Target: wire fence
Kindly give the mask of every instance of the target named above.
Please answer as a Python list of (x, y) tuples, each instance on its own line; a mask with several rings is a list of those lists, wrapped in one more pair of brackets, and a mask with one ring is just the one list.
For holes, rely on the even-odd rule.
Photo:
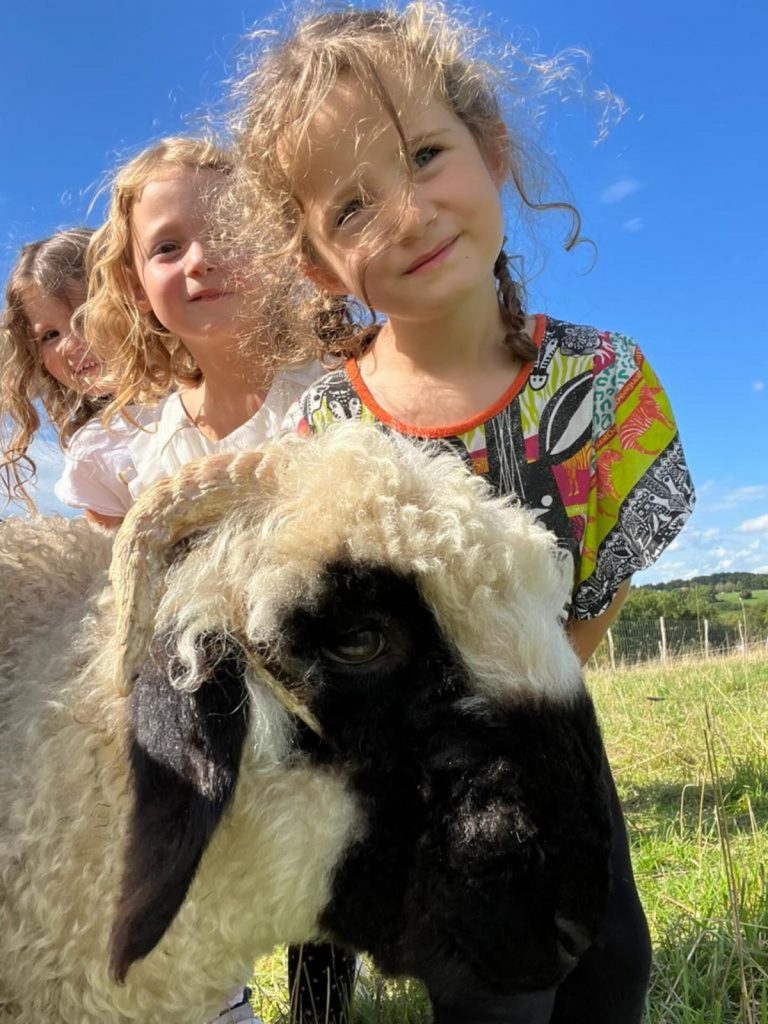
[(749, 649), (768, 648), (768, 627), (758, 630), (749, 630), (745, 622), (740, 621), (732, 626), (705, 618), (671, 619), (663, 617), (648, 619), (618, 619), (612, 626), (592, 657), (595, 667), (613, 667), (654, 660), (663, 661), (684, 657), (711, 657), (743, 652)]

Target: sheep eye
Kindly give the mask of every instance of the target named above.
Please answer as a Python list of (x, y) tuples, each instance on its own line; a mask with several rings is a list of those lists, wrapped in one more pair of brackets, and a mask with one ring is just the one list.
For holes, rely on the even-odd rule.
[(326, 645), (321, 648), (322, 653), (331, 660), (337, 662), (345, 664), (363, 664), (373, 660), (385, 649), (385, 639), (381, 632), (375, 629), (364, 629), (341, 635), (333, 645)]

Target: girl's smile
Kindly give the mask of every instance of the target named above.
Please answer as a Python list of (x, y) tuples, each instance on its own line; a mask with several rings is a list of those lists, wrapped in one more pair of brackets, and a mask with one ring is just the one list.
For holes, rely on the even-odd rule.
[(213, 301), (231, 294), (230, 292), (219, 289), (204, 289), (192, 295), (189, 301), (192, 302)]
[(439, 266), (448, 258), (453, 251), (459, 236), (458, 235), (438, 245), (425, 255), (417, 258), (405, 272), (406, 276), (422, 272), (426, 272)]

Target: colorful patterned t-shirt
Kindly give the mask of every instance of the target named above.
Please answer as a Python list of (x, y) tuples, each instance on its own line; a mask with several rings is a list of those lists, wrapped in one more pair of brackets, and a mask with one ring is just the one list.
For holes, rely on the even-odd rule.
[(463, 423), (437, 428), (417, 428), (398, 421), (379, 406), (363, 382), (354, 359), (321, 379), (303, 395), (287, 422), (304, 434), (321, 432), (336, 420), (359, 419), (417, 438), (441, 441), (461, 456), (473, 472), (485, 475), (498, 493), (518, 496), (575, 556), (575, 579), (571, 615), (582, 620), (595, 617), (607, 608), (621, 583), (652, 563), (678, 533), (693, 509), (694, 492), (668, 399), (638, 346), (626, 336), (537, 316), (534, 339), (540, 351), (536, 360), (523, 367), (513, 384), (492, 407)]

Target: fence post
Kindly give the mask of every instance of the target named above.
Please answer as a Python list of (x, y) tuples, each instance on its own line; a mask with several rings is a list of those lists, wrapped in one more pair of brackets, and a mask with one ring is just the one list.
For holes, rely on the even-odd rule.
[(607, 632), (607, 637), (611, 667), (614, 672), (616, 667), (615, 660), (615, 650), (611, 627)]
[(666, 663), (667, 657), (667, 642), (664, 617), (663, 614), (658, 621), (660, 621), (661, 641), (660, 647), (662, 663)]
[(706, 617), (704, 620), (704, 648), (705, 658), (709, 659), (710, 655), (709, 646), (709, 625), (708, 620)]

